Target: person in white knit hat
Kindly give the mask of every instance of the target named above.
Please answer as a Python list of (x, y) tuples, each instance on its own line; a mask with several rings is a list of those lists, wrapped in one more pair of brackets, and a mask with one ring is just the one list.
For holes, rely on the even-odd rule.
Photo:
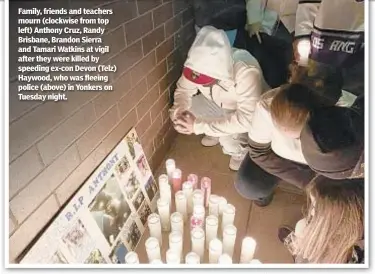
[[(256, 59), (248, 51), (232, 48), (224, 31), (210, 26), (205, 26), (198, 33), (185, 61), (183, 72), (177, 83), (177, 87), (174, 94), (174, 104), (170, 111), (170, 116), (177, 131), (182, 134), (188, 134), (205, 135), (202, 140), (202, 146), (214, 146), (220, 143), (224, 153), (231, 156), (229, 168), (237, 171), (247, 152), (248, 139), (247, 135), (255, 106), (264, 90), (268, 88), (263, 78), (262, 72)], [(193, 98), (199, 91), (201, 99), (199, 113), (194, 110)], [(219, 109), (223, 114), (215, 117), (208, 115), (212, 108)]]

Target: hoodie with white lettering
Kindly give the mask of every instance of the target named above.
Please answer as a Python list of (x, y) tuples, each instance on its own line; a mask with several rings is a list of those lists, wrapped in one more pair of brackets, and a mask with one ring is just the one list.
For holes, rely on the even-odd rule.
[[(214, 137), (219, 137), (248, 132), (255, 107), (259, 99), (262, 92), (268, 88), (264, 81), (261, 69), (256, 59), (247, 51), (231, 48), (230, 43), (224, 31), (215, 28), (210, 26), (206, 26), (199, 31), (189, 53), (184, 65), (184, 72), (178, 80), (174, 96), (174, 104), (171, 110), (172, 116), (185, 110), (189, 110), (192, 103), (192, 97), (200, 91), (206, 98), (225, 110), (229, 110), (229, 114), (222, 118), (216, 119), (201, 117), (197, 118), (194, 125), (194, 133), (198, 135), (203, 134)], [(210, 79), (214, 80), (209, 83)]]

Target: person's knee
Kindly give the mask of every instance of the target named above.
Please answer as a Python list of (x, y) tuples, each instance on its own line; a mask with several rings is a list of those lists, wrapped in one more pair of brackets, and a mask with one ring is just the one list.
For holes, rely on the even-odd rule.
[(238, 193), (243, 197), (250, 200), (258, 200), (258, 199), (267, 197), (272, 194), (274, 187), (273, 185), (265, 184), (260, 180), (256, 178), (252, 178), (246, 174), (243, 173), (239, 171), (235, 179), (234, 185)]

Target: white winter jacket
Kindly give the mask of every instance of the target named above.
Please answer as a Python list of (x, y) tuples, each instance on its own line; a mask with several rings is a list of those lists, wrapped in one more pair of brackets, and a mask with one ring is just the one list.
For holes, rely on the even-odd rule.
[(231, 48), (230, 43), (224, 31), (215, 28), (210, 26), (205, 26), (199, 31), (195, 40), (188, 54), (187, 60), (184, 65), (192, 70), (219, 80), (218, 83), (211, 86), (205, 86), (196, 84), (190, 81), (183, 75), (178, 80), (174, 96), (174, 103), (170, 113), (178, 113), (182, 111), (190, 109), (191, 105), (192, 97), (200, 91), (206, 98), (213, 101), (220, 107), (224, 109), (234, 111), (222, 118), (213, 120), (211, 119), (197, 118), (194, 125), (194, 134), (204, 134), (214, 137), (219, 137), (228, 135), (248, 132), (254, 110), (262, 92), (268, 88), (263, 79), (262, 72), (256, 59), (250, 55), (247, 51)]
[(247, 9), (247, 23), (252, 24), (258, 22), (262, 22), (262, 31), (267, 33), (271, 35), (279, 18), (291, 34), (295, 30), (296, 14), (297, 9), (299, 0), (247, 0), (246, 11)]

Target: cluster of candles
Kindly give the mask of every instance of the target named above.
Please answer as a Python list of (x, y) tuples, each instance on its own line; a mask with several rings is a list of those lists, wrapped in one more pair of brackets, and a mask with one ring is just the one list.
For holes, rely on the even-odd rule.
[[(166, 252), (166, 264), (181, 264), (182, 259), (185, 259), (185, 264), (198, 264), (203, 263), (206, 247), (208, 251), (209, 264), (233, 264), (232, 260), (237, 233), (237, 229), (234, 225), (235, 213), (235, 207), (227, 202), (226, 198), (211, 194), (211, 179), (207, 177), (203, 177), (200, 182), (200, 187), (198, 187), (198, 176), (194, 174), (187, 175), (187, 181), (182, 184), (182, 174), (181, 170), (177, 168), (174, 159), (168, 159), (166, 162), (166, 168), (167, 174), (163, 174), (159, 176), (158, 180), (160, 192), (160, 197), (157, 201), (158, 214), (154, 213), (150, 214), (147, 220), (150, 236), (145, 243), (146, 252), (150, 264), (162, 264), (161, 258), (162, 232), (169, 232), (169, 248)], [(252, 265), (261, 262), (253, 259), (256, 243), (254, 239), (250, 237), (245, 237), (242, 241), (240, 263), (245, 264), (251, 263)], [(183, 257), (183, 241), (185, 222), (189, 222), (191, 241), (191, 251)], [(137, 253), (133, 252), (128, 252), (125, 258), (126, 264), (139, 264), (139, 259)], [(172, 204), (172, 194), (174, 194), (175, 212), (171, 214)], [(205, 214), (208, 207), (208, 215)], [(220, 230), (222, 237), (218, 235)]]

